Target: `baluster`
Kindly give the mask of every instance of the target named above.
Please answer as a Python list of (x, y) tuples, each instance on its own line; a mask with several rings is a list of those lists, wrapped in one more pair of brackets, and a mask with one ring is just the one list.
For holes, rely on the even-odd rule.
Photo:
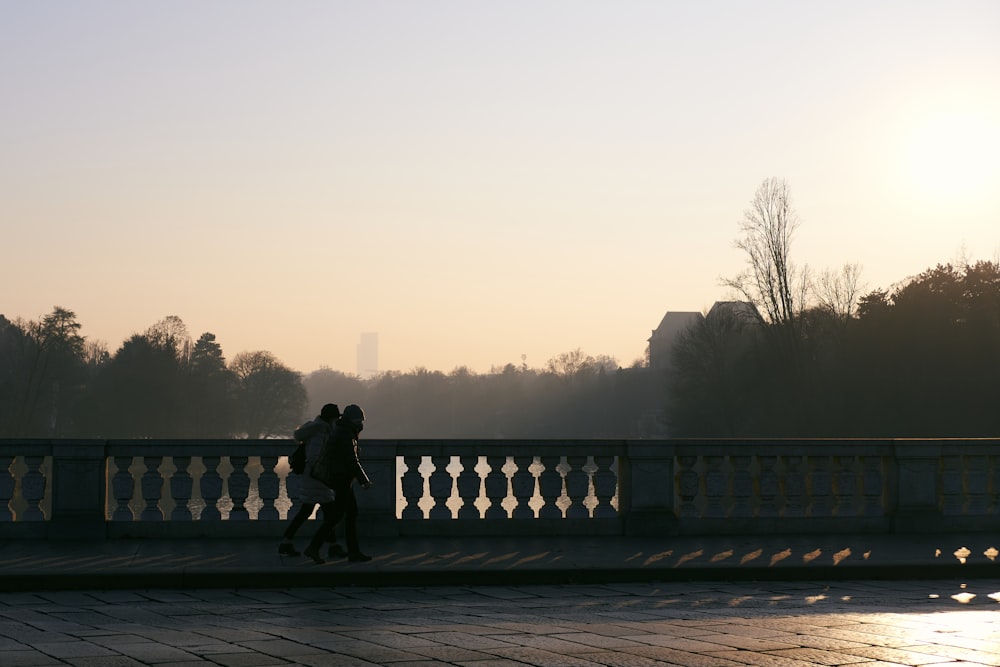
[(586, 499), (589, 493), (589, 478), (584, 468), (587, 462), (587, 456), (567, 456), (567, 463), (570, 467), (565, 477), (566, 492), (570, 503), (566, 510), (566, 518), (589, 518), (589, 511), (585, 504)]
[(562, 518), (563, 514), (557, 503), (562, 495), (563, 489), (563, 479), (557, 468), (560, 461), (561, 456), (542, 456), (540, 461), (544, 468), (540, 474), (538, 480), (539, 492), (543, 500), (543, 505), (539, 508), (538, 518)]
[(13, 498), (16, 485), (16, 481), (11, 469), (16, 461), (16, 457), (10, 457), (10, 462), (3, 471), (3, 473), (0, 477), (0, 522), (8, 522), (14, 519), (11, 503)]
[(752, 461), (752, 456), (731, 456), (730, 460), (734, 468), (732, 479), (732, 496), (733, 502), (730, 514), (736, 517), (748, 517), (753, 516), (753, 480), (749, 469)]
[(141, 481), (142, 494), (145, 506), (141, 514), (141, 521), (162, 521), (165, 517), (159, 505), (162, 495), (163, 479), (159, 469), (163, 457), (157, 456), (155, 457), (143, 457), (144, 464), (146, 469)]
[(989, 501), (987, 457), (983, 455), (965, 456), (965, 482), (968, 499), (967, 514), (977, 516), (987, 514)]
[(805, 481), (805, 476), (800, 467), (803, 460), (803, 456), (786, 456), (785, 461), (785, 470), (783, 487), (785, 500), (783, 515), (787, 517), (801, 517), (805, 515), (804, 501)]
[(446, 505), (452, 494), (454, 481), (447, 468), (450, 462), (450, 456), (432, 456), (431, 461), (434, 467), (429, 479), (430, 494), (434, 501), (434, 505), (429, 509), (429, 519), (452, 519), (451, 509)]
[(171, 494), (175, 504), (171, 514), (171, 521), (192, 521), (192, 514), (188, 506), (192, 495), (193, 481), (187, 469), (191, 460), (191, 456), (174, 456), (173, 460), (176, 470), (170, 481)]
[(854, 457), (844, 456), (833, 457), (835, 469), (835, 497), (832, 513), (836, 516), (851, 516), (857, 514), (857, 475), (854, 468), (855, 461)]
[(727, 513), (725, 503), (728, 490), (728, 479), (722, 467), (724, 460), (722, 456), (704, 456), (706, 468), (705, 479), (706, 509), (705, 516), (714, 518), (725, 517)]
[(401, 490), (406, 503), (401, 512), (401, 519), (424, 519), (424, 513), (419, 504), (424, 495), (425, 480), (419, 470), (422, 458), (418, 455), (404, 455), (403, 459), (406, 469), (401, 479)]
[(40, 502), (44, 499), (47, 481), (40, 469), (45, 458), (44, 456), (25, 456), (24, 460), (27, 467), (27, 471), (21, 481), (22, 495), (27, 504), (24, 515), (24, 521), (45, 521), (45, 516), (40, 506)]
[(814, 517), (827, 517), (832, 515), (832, 483), (833, 478), (830, 468), (830, 458), (826, 456), (812, 456), (807, 459), (809, 470), (810, 507), (809, 514)]
[(480, 511), (475, 502), (479, 498), (482, 481), (475, 469), (479, 457), (475, 455), (461, 455), (459, 459), (462, 469), (457, 478), (457, 489), (462, 502), (458, 510), (458, 519), (480, 519)]
[(300, 499), (303, 480), (303, 474), (295, 474), (290, 471), (286, 475), (284, 481), (285, 493), (287, 498), (290, 502), (288, 510), (286, 515), (286, 519), (296, 516), (301, 505)]
[(760, 467), (759, 478), (759, 488), (760, 502), (758, 513), (759, 517), (774, 517), (778, 515), (777, 499), (780, 492), (780, 484), (776, 469), (778, 456), (759, 456), (758, 461)]
[(486, 456), (486, 461), (490, 468), (485, 479), (485, 493), (490, 502), (485, 512), (485, 518), (497, 518), (504, 519), (508, 518), (507, 510), (503, 506), (503, 501), (507, 498), (509, 482), (503, 468), (507, 460), (507, 456)]
[(618, 492), (618, 480), (615, 468), (618, 457), (598, 456), (593, 457), (596, 469), (593, 474), (592, 480), (597, 503), (594, 507), (592, 516), (595, 518), (614, 517), (618, 515), (613, 502)]
[(679, 511), (679, 516), (693, 517), (698, 516), (699, 513), (695, 502), (699, 492), (700, 480), (699, 474), (695, 469), (698, 460), (697, 456), (686, 455), (677, 457), (679, 469), (677, 476), (677, 482), (678, 494), (681, 500)]
[(220, 463), (220, 457), (216, 456), (209, 457), (203, 457), (203, 463), (206, 469), (200, 480), (200, 492), (205, 505), (200, 516), (200, 520), (216, 521), (221, 520), (221, 514), (218, 508), (218, 503), (222, 493), (223, 481), (217, 470)]
[(229, 520), (249, 520), (249, 513), (244, 504), (249, 494), (250, 481), (249, 476), (245, 470), (249, 456), (230, 456), (230, 460), (233, 470), (228, 481), (228, 492), (233, 505), (229, 515)]
[(961, 515), (963, 511), (964, 501), (962, 471), (962, 456), (942, 456), (943, 468), (941, 475), (941, 485), (943, 496), (943, 502), (942, 513), (946, 515)]
[(257, 520), (276, 520), (280, 518), (275, 502), (280, 492), (280, 480), (278, 475), (275, 471), (279, 458), (275, 456), (262, 456), (260, 459), (262, 471), (258, 479), (258, 495), (262, 503), (257, 515)]
[(113, 460), (116, 467), (116, 471), (112, 478), (112, 491), (114, 495), (116, 505), (112, 517), (113, 521), (133, 521), (135, 517), (130, 504), (134, 497), (135, 483), (132, 471), (130, 469), (134, 458), (130, 456), (115, 456)]
[(512, 491), (517, 503), (513, 510), (511, 517), (515, 519), (521, 519), (534, 518), (534, 511), (529, 504), (535, 490), (535, 479), (529, 468), (534, 460), (532, 456), (514, 456), (513, 459), (516, 469), (511, 480)]
[(882, 458), (877, 456), (862, 456), (863, 474), (862, 483), (863, 487), (864, 509), (864, 516), (880, 516), (884, 513), (883, 508), (883, 489)]

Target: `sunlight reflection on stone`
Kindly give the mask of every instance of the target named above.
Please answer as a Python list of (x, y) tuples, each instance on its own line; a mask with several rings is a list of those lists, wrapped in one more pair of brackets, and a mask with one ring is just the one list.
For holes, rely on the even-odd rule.
[(816, 603), (827, 599), (827, 595), (823, 594), (812, 596), (806, 596), (805, 599), (806, 603), (811, 605)]
[(968, 557), (971, 553), (969, 549), (963, 546), (954, 552), (954, 556), (958, 559), (960, 563), (965, 564)]
[(740, 565), (744, 565), (749, 562), (758, 558), (763, 554), (763, 550), (758, 548), (758, 549), (743, 556), (740, 561)]
[(995, 601), (1000, 602), (1000, 592), (995, 592), (994, 593), (990, 593), (987, 597), (994, 600)]
[(802, 559), (804, 563), (810, 563), (821, 555), (822, 555), (822, 550), (818, 548), (813, 551), (803, 555)]
[(770, 565), (773, 566), (780, 561), (790, 557), (792, 553), (791, 549), (786, 549), (771, 556)]
[(711, 558), (709, 562), (715, 563), (731, 558), (734, 552), (731, 549), (726, 551), (718, 553)]
[(845, 559), (849, 557), (852, 553), (850, 548), (846, 548), (836, 553), (833, 557), (833, 564), (838, 565)]
[(645, 565), (650, 565), (670, 556), (674, 553), (671, 549), (670, 550), (651, 555), (642, 563)]
[(977, 595), (967, 592), (956, 594), (950, 597), (962, 604), (967, 604), (973, 600)]
[(995, 560), (1000, 553), (997, 549), (992, 546), (986, 550), (983, 554), (991, 561)]
[(683, 555), (679, 559), (675, 566), (679, 566), (687, 562), (695, 559), (700, 557), (704, 554), (704, 550), (697, 550), (697, 551)]

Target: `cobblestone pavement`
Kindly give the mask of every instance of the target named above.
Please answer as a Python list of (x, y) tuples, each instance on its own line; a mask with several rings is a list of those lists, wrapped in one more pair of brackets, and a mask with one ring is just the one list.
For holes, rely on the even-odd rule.
[(594, 667), (662, 667), (677, 665), (697, 667), (855, 665), (863, 667), (1000, 665), (1000, 579), (975, 579), (964, 583), (958, 580), (639, 583), (586, 585), (385, 587), (73, 591), (0, 593), (0, 666), (5, 667), (67, 665), (82, 667), (309, 665), (424, 667), (447, 664), (465, 667)]

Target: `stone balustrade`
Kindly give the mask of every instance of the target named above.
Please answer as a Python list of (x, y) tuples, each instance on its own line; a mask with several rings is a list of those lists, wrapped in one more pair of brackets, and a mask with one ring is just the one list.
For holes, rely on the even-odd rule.
[[(375, 486), (359, 493), (361, 532), (370, 535), (527, 535), (552, 534), (665, 535), (857, 532), (978, 531), (1000, 528), (1000, 439), (750, 440), (363, 440), (362, 460)], [(294, 503), (299, 476), (288, 474), (287, 459), (294, 446), (289, 440), (17, 440), (0, 440), (0, 537), (21, 539), (114, 538), (133, 536), (184, 537), (276, 536)]]

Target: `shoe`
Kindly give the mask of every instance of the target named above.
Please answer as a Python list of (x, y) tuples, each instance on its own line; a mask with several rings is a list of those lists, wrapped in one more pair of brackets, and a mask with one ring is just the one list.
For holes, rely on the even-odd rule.
[(343, 547), (336, 543), (332, 543), (329, 548), (328, 555), (331, 558), (344, 558), (348, 556), (347, 552)]
[(278, 552), (280, 555), (295, 556), (301, 556), (300, 552), (295, 549), (293, 544), (288, 542), (279, 544)]
[(351, 562), (367, 562), (373, 559), (369, 556), (359, 551), (355, 552), (350, 552), (348, 555), (348, 560)]
[(325, 560), (320, 556), (318, 549), (308, 548), (304, 551), (304, 555), (312, 559), (315, 564), (324, 564)]

